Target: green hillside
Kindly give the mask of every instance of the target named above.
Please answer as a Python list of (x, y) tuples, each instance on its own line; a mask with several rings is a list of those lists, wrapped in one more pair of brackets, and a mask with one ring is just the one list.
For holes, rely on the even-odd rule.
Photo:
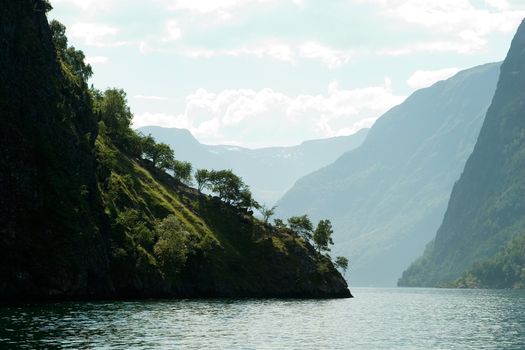
[[(125, 295), (148, 294), (187, 296), (343, 296), (348, 295), (344, 281), (329, 262), (317, 255), (311, 246), (298, 236), (285, 232), (281, 232), (255, 219), (247, 210), (237, 208), (225, 203), (218, 198), (200, 194), (197, 190), (187, 187), (167, 174), (154, 168), (148, 162), (131, 159), (123, 154), (102, 135), (98, 137), (97, 146), (99, 155), (113, 154), (111, 173), (100, 184), (104, 205), (112, 223), (111, 250), (112, 274), (116, 289)], [(183, 264), (176, 260), (174, 265), (164, 264), (159, 257), (154, 229), (159, 218), (164, 218), (174, 214), (187, 236), (187, 259)], [(176, 241), (176, 254), (181, 243)]]
[(513, 288), (516, 289), (525, 289), (525, 235), (522, 234), (515, 237), (495, 256), (481, 262), (475, 263), (473, 267), (460, 278), (452, 282), (444, 284), (448, 287), (463, 288), (484, 288), (507, 289)]
[[(92, 74), (91, 67), (85, 64), (83, 53), (68, 45), (64, 27), (54, 20), (49, 25), (45, 14), (51, 6), (44, 0), (15, 0), (2, 2), (0, 37), (2, 52), (0, 59), (0, 110), (2, 114), (0, 169), (0, 219), (2, 223), (0, 247), (0, 294), (2, 301), (164, 297), (347, 297), (351, 296), (346, 283), (329, 258), (316, 253), (312, 245), (288, 228), (277, 229), (254, 218), (249, 208), (254, 205), (247, 188), (223, 187), (221, 198), (205, 195), (183, 184), (176, 175), (166, 171), (176, 164), (169, 156), (172, 150), (131, 131), (130, 124), (132, 116), (122, 91), (113, 88), (103, 92), (88, 88), (87, 81)], [(160, 148), (164, 153), (154, 155)]]

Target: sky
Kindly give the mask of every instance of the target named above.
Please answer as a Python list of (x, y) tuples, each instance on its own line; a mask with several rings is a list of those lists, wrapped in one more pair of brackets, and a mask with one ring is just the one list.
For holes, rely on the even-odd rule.
[(188, 129), (200, 142), (208, 144), (227, 144), (252, 148), (294, 145), (306, 140), (353, 134), (362, 128), (369, 127), (387, 110), (400, 103), (416, 90), (452, 76), (460, 70), (504, 59), (519, 23), (525, 16), (525, 1), (521, 0), (50, 0), (54, 8), (49, 15), (66, 25), (70, 44), (84, 52), (95, 73), (90, 82), (100, 89), (117, 87), (125, 90), (134, 115), (133, 127), (155, 125)]

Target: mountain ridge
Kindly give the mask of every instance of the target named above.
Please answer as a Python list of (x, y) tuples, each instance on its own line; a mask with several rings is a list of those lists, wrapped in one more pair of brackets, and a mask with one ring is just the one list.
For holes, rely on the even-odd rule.
[(151, 126), (136, 129), (144, 134), (151, 134), (157, 141), (166, 143), (178, 150), (177, 157), (185, 161), (192, 161), (196, 168), (217, 169), (232, 169), (242, 177), (252, 188), (255, 198), (259, 201), (271, 205), (302, 176), (329, 164), (343, 154), (359, 146), (366, 138), (369, 129), (363, 129), (352, 135), (325, 139), (307, 140), (298, 145), (286, 147), (268, 147), (256, 149), (252, 149), (230, 145), (209, 145), (201, 144), (187, 129), (166, 128)]
[(398, 284), (404, 286), (435, 286), (450, 282), (459, 277), (476, 263), (480, 263), (494, 256), (505, 248), (506, 244), (515, 236), (525, 232), (525, 208), (523, 202), (525, 191), (525, 179), (523, 171), (525, 167), (525, 120), (523, 116), (525, 108), (525, 93), (523, 89), (525, 81), (525, 19), (520, 26), (513, 40), (507, 56), (502, 66), (496, 91), (475, 147), (466, 164), (462, 175), (454, 187), (445, 216), (437, 233), (421, 257), (417, 260), (404, 272)]
[(365, 285), (394, 285), (403, 270), (424, 248), (441, 222), (452, 187), (459, 176), (465, 161), (473, 148), (487, 108), (494, 92), (500, 63), (491, 63), (463, 71), (448, 80), (439, 82), (428, 88), (416, 91), (403, 103), (393, 108), (378, 119), (361, 146), (343, 155), (334, 163), (297, 181), (294, 187), (279, 201), (277, 214), (281, 217), (287, 217), (301, 213), (307, 213), (315, 219), (330, 216), (336, 231), (337, 254), (348, 256), (353, 263), (353, 283)]

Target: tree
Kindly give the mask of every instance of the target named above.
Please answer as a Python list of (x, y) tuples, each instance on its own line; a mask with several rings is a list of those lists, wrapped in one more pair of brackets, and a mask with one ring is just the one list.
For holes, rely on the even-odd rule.
[(296, 216), (288, 218), (288, 223), (290, 228), (293, 232), (302, 236), (306, 241), (312, 238), (313, 225), (311, 221), (307, 215), (302, 216)]
[(208, 170), (204, 169), (198, 169), (195, 174), (195, 179), (197, 183), (199, 193), (200, 192), (203, 192), (202, 191), (208, 184), (210, 180), (210, 173)]
[(142, 143), (143, 156), (148, 159), (152, 162), (154, 167), (164, 170), (173, 169), (173, 164), (175, 160), (173, 151), (170, 146), (164, 143), (156, 143), (154, 139), (151, 135), (149, 135), (143, 138)]
[(318, 224), (313, 234), (313, 242), (319, 254), (323, 251), (327, 252), (331, 250), (330, 249), (329, 245), (333, 245), (332, 235), (333, 231), (331, 222), (328, 220), (321, 220)]
[(129, 145), (126, 148), (126, 150), (131, 157), (136, 159), (140, 159), (142, 157), (143, 153), (143, 145), (144, 135), (133, 130), (130, 130), (130, 132), (126, 139), (126, 143)]
[(280, 231), (284, 231), (288, 229), (288, 227), (285, 222), (281, 219), (278, 218), (274, 220), (274, 225), (276, 229)]
[[(78, 83), (81, 82), (86, 82), (93, 74), (91, 66), (85, 63), (85, 55), (81, 50), (77, 50), (73, 47), (68, 47), (68, 40), (66, 36), (66, 28), (63, 24), (56, 20), (51, 20), (50, 27), (52, 39), (58, 58), (62, 64), (62, 68), (66, 76), (71, 78)], [(46, 2), (44, 2), (44, 10), (47, 11), (51, 6)]]
[(147, 135), (142, 138), (142, 149), (143, 155), (142, 153), (142, 158), (151, 160), (153, 162), (152, 158), (156, 158), (156, 144), (155, 140), (151, 135)]
[[(37, 9), (46, 12), (46, 13), (52, 10), (53, 8), (51, 4), (50, 5), (49, 0), (42, 0), (37, 3)], [(38, 8), (39, 5), (42, 8)]]
[(155, 225), (155, 233), (158, 238), (158, 240), (154, 247), (154, 252), (159, 261), (164, 268), (171, 272), (179, 271), (185, 264), (190, 253), (193, 253), (194, 243), (192, 240), (192, 235), (187, 231), (183, 227), (177, 218), (173, 215), (170, 215)]
[(173, 167), (173, 164), (175, 161), (174, 151), (170, 147), (168, 144), (162, 143), (157, 143), (155, 149), (156, 147), (156, 158), (154, 162), (154, 166), (161, 170), (165, 171)]
[(253, 208), (257, 209), (260, 207), (259, 203), (255, 201), (249, 188), (240, 177), (236, 175), (230, 170), (213, 170), (199, 169), (194, 176), (200, 193), (205, 187), (217, 195), (221, 200), (231, 205), (237, 206), (239, 208), (249, 209)]
[(94, 110), (104, 124), (106, 128), (108, 136), (119, 146), (123, 146), (127, 148), (129, 145), (130, 134), (134, 133), (130, 127), (133, 116), (128, 105), (126, 93), (121, 89), (108, 89), (103, 92), (92, 90)]
[(147, 249), (152, 249), (153, 245), (153, 232), (149, 229), (145, 219), (143, 217), (143, 213), (140, 212), (134, 209), (129, 209), (129, 208), (119, 212), (117, 218), (115, 221), (115, 225), (119, 227), (125, 231), (133, 240), (141, 245)]
[(241, 194), (241, 189), (244, 184), (241, 178), (236, 175), (230, 170), (222, 170), (216, 171), (212, 170), (210, 173), (210, 188), (212, 192), (216, 193), (219, 197), (221, 199), (227, 203), (232, 204), (240, 198)]
[(170, 170), (172, 170), (176, 179), (188, 185), (190, 185), (192, 181), (192, 167), (191, 163), (179, 161), (174, 159), (171, 165)]
[(270, 208), (269, 208), (265, 204), (261, 205), (259, 210), (262, 216), (265, 223), (266, 224), (268, 223), (270, 218), (275, 214), (275, 209), (276, 211), (277, 206), (274, 206)]
[(240, 194), (240, 198), (237, 200), (237, 204), (240, 208), (244, 208), (248, 210), (252, 209), (253, 208), (259, 210), (261, 206), (260, 205), (253, 197), (251, 192), (248, 186), (244, 185), (241, 190)]
[(49, 25), (51, 32), (52, 40), (58, 55), (60, 58), (67, 49), (68, 45), (68, 40), (66, 36), (66, 28), (63, 24), (56, 20), (52, 20)]
[(348, 264), (349, 262), (347, 258), (342, 256), (340, 256), (336, 258), (335, 264), (336, 268), (343, 270), (343, 274), (347, 274), (346, 273), (348, 267)]

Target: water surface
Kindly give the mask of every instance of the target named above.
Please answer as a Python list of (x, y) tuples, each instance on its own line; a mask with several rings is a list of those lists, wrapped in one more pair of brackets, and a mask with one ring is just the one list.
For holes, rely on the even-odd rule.
[(525, 291), (458, 290), (440, 289), (373, 289), (357, 288), (352, 290), (357, 298), (341, 300), (202, 300), (84, 303), (68, 303), (34, 306), (0, 308), (0, 343), (2, 348), (60, 348), (81, 349), (90, 348), (113, 349), (349, 349), (525, 349)]

